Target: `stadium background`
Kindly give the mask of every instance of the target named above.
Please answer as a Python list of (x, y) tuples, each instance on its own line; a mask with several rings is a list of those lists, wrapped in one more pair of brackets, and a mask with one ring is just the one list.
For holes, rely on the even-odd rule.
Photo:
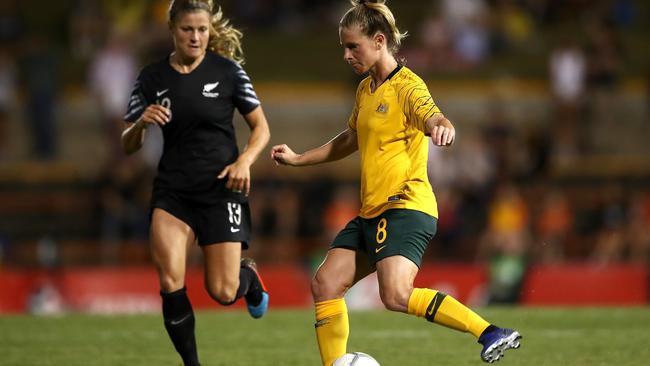
[[(516, 303), (531, 305), (647, 305), (649, 300), (650, 230), (650, 92), (649, 3), (629, 0), (460, 0), (390, 1), (401, 29), (410, 31), (401, 52), (410, 67), (425, 78), (435, 101), (458, 128), (458, 142), (451, 150), (430, 149), (430, 178), (440, 204), (439, 231), (426, 254), (418, 284), (440, 288), (473, 305)], [(128, 95), (140, 66), (166, 55), (172, 47), (165, 20), (167, 1), (96, 0), (47, 2), (4, 0), (0, 5), (0, 286), (0, 313), (119, 312), (159, 311), (156, 280), (147, 253), (147, 202), (160, 142), (156, 134), (149, 135), (143, 151), (128, 159), (119, 150), (119, 133)], [(358, 80), (344, 63), (337, 33), (337, 22), (348, 1), (253, 0), (220, 2), (227, 17), (244, 32), (245, 66), (260, 96), (272, 129), (271, 144), (287, 143), (299, 151), (322, 143), (344, 128)], [(355, 156), (332, 164), (298, 170), (275, 167), (266, 154), (254, 166), (252, 201), (256, 241), (250, 254), (260, 262), (272, 292), (274, 306), (309, 307), (309, 275), (323, 255), (330, 239), (358, 210), (358, 160)], [(219, 309), (202, 293), (200, 252), (192, 253), (188, 287), (198, 308)], [(379, 307), (372, 281), (366, 281), (349, 295), (352, 308)], [(241, 119), (235, 120), (242, 138), (248, 135)]]

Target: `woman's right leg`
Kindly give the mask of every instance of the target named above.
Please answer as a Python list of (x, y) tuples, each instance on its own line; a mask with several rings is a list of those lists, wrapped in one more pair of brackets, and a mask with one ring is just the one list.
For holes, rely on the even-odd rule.
[(150, 242), (152, 257), (158, 273), (162, 299), (163, 315), (165, 327), (177, 351), (183, 360), (185, 366), (198, 366), (199, 364), (194, 331), (195, 325), (193, 310), (185, 289), (184, 282), (186, 266), (187, 249), (195, 240), (193, 231), (187, 224), (162, 209), (155, 208), (152, 215)]
[(322, 362), (324, 366), (331, 366), (334, 361), (345, 353), (349, 331), (347, 308), (343, 297), (349, 288), (374, 270), (368, 263), (364, 255), (359, 255), (353, 250), (341, 248), (332, 248), (328, 253), (324, 261), (319, 268), (311, 283), (311, 289), (315, 304), (316, 320), (315, 328)]

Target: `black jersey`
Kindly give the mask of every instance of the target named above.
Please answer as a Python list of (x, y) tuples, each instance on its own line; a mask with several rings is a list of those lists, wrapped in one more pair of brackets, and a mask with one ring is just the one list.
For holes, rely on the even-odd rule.
[(234, 108), (244, 115), (252, 111), (260, 104), (249, 78), (244, 70), (236, 62), (208, 51), (201, 63), (189, 74), (181, 74), (170, 65), (169, 57), (147, 66), (140, 72), (130, 99), (127, 112), (124, 118), (127, 122), (135, 122), (149, 104), (159, 104), (171, 110), (171, 120), (162, 128), (164, 139), (164, 146), (154, 184), (154, 190), (173, 190), (180, 194), (206, 202), (214, 201), (220, 197), (232, 195), (225, 189), (226, 178), (220, 180), (216, 178), (224, 167), (234, 162), (239, 155), (233, 123)]

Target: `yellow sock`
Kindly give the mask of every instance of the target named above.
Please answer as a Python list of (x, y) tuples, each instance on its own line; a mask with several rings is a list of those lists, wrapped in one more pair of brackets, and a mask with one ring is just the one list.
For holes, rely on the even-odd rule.
[(346, 353), (346, 349), (349, 332), (349, 326), (347, 308), (345, 300), (342, 298), (315, 303), (315, 307), (316, 319), (315, 328), (323, 366), (331, 366), (334, 361), (341, 356)]
[(408, 313), (419, 317), (423, 317), (428, 321), (437, 323), (459, 331), (472, 333), (477, 339), (481, 334), (490, 324), (474, 312), (450, 296), (432, 289), (421, 289), (415, 288), (409, 298), (408, 307)]

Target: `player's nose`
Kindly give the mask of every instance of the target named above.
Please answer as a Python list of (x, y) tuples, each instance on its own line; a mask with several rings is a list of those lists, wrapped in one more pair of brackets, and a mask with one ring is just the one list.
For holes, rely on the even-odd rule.
[(343, 57), (346, 62), (348, 62), (352, 59), (350, 50), (346, 49), (344, 49), (344, 53)]

